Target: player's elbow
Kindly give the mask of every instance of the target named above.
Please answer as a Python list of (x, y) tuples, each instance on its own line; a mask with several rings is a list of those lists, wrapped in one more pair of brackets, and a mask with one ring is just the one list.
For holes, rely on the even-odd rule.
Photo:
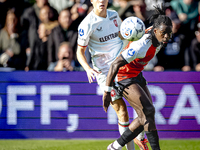
[(112, 69), (113, 74), (116, 74), (118, 71), (120, 67), (116, 62), (115, 64), (115, 61), (111, 64), (110, 69), (111, 71)]
[(114, 60), (114, 63), (113, 61), (111, 65), (112, 69), (113, 70), (116, 72), (118, 72), (119, 68), (125, 65), (125, 63), (124, 59), (120, 56), (118, 58)]
[(81, 52), (81, 50), (82, 49), (78, 48), (77, 47), (76, 56), (79, 56)]
[(77, 58), (79, 59), (79, 57), (84, 56), (85, 52), (85, 48), (78, 46), (76, 53)]

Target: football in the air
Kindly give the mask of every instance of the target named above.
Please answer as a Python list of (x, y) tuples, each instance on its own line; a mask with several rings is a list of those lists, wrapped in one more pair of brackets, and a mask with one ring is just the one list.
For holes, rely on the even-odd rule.
[(120, 28), (120, 32), (123, 38), (128, 40), (131, 41), (136, 41), (138, 40), (144, 35), (145, 31), (145, 26), (142, 20), (137, 17), (129, 17), (125, 19), (122, 23)]

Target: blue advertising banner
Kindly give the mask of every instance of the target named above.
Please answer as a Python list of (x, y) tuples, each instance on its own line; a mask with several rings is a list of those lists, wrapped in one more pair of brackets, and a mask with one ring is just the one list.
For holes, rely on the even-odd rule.
[[(108, 113), (104, 113), (102, 105), (102, 92), (96, 82), (89, 84), (85, 72), (14, 72), (0, 72), (0, 139), (30, 138), (101, 138), (115, 138), (119, 137), (117, 121), (117, 117), (112, 107), (109, 107)], [(143, 74), (148, 82), (148, 87), (151, 93), (156, 110), (156, 123), (160, 138), (200, 138), (200, 72), (144, 72)], [(126, 101), (129, 113), (130, 121), (137, 115)]]

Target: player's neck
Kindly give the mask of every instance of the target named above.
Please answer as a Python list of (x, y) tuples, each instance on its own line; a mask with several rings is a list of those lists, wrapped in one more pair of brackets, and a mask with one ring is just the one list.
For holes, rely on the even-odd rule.
[(158, 47), (160, 44), (156, 38), (152, 38), (152, 43), (154, 47)]
[(96, 10), (94, 8), (94, 13), (98, 16), (104, 18), (108, 17), (107, 16), (107, 9), (102, 11)]
[(150, 33), (152, 34), (152, 38), (150, 39), (152, 39), (152, 43), (154, 47), (158, 47), (160, 44), (156, 37), (155, 37), (154, 33)]

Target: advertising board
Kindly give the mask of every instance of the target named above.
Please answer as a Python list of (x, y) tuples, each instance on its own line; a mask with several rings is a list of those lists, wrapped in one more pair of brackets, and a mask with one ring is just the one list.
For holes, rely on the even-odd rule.
[[(57, 138), (61, 139), (72, 138), (115, 138), (119, 137), (117, 117), (112, 107), (109, 107), (108, 113), (104, 113), (102, 105), (102, 93), (96, 82), (89, 84), (85, 72), (19, 72), (0, 72), (0, 138), (3, 139), (26, 138)], [(200, 73), (196, 72), (144, 72), (143, 74), (148, 82), (148, 87), (152, 96), (155, 108), (156, 108), (156, 123), (160, 138), (200, 138)], [(132, 107), (125, 100), (127, 105), (130, 119), (131, 122), (136, 115)]]

